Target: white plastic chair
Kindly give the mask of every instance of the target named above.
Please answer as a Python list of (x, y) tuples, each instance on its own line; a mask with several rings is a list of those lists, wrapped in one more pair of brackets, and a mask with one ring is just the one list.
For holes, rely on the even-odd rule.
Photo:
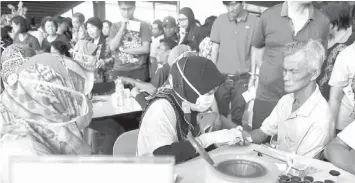
[(113, 147), (113, 156), (136, 156), (136, 152), (138, 136), (139, 129), (135, 130), (134, 130), (126, 132), (119, 136), (116, 141)]

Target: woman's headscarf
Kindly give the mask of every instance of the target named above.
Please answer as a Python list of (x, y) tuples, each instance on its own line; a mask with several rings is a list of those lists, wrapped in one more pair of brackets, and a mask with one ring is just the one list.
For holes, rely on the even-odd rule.
[[(189, 57), (185, 57), (181, 59), (174, 64), (171, 69), (172, 84), (174, 91), (178, 93), (181, 97), (185, 98), (188, 102), (195, 103), (198, 97), (198, 95), (184, 79), (182, 75), (183, 74), (188, 81), (201, 95), (203, 95), (222, 84), (227, 78), (220, 72), (212, 61), (206, 58), (198, 56), (191, 56)], [(182, 74), (178, 69), (177, 64), (179, 64)]]
[(197, 53), (193, 53), (191, 48), (187, 45), (182, 44), (174, 47), (170, 52), (168, 58), (168, 63), (171, 67), (176, 61), (176, 60), (180, 60), (182, 57), (186, 57), (190, 56), (197, 55)]
[(33, 57), (36, 53), (32, 48), (27, 45), (19, 44), (13, 44), (9, 46), (2, 52), (1, 59), (1, 77), (6, 87), (6, 85), (10, 82), (11, 84), (13, 78), (10, 76), (14, 73), (16, 73), (17, 69), (27, 60), (23, 58)]
[(81, 67), (79, 63), (61, 56), (47, 53), (43, 53), (30, 58), (16, 71), (17, 80), (7, 87), (1, 95), (0, 112), (0, 120), (4, 126), (1, 136), (1, 141), (5, 141), (9, 139), (14, 139), (24, 137), (29, 137), (47, 148), (54, 154), (79, 154), (83, 153), (84, 144), (82, 135), (80, 131), (89, 124), (92, 112), (85, 94), (91, 91), (87, 77), (91, 71)]

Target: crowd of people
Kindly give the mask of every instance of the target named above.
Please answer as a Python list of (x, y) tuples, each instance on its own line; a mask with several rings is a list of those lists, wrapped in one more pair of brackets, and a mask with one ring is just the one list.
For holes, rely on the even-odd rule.
[[(116, 23), (94, 17), (87, 19), (78, 11), (72, 18), (54, 17), (44, 17), (37, 31), (29, 33), (25, 17), (15, 15), (11, 20), (11, 25), (2, 29), (1, 77), (2, 81), (0, 112), (0, 151), (8, 155), (19, 154), (43, 155), (48, 154), (90, 154), (90, 149), (83, 139), (82, 129), (89, 127), (108, 133), (102, 153), (112, 155), (112, 147), (120, 129), (114, 120), (106, 119), (105, 123), (92, 120), (92, 106), (89, 96), (94, 86), (100, 83), (114, 83), (118, 79), (130, 88), (143, 110), (139, 130), (137, 145), (137, 155), (174, 155), (178, 164), (198, 155), (186, 136), (191, 134), (207, 151), (223, 145), (241, 145), (269, 143), (272, 136), (277, 136), (276, 149), (329, 162), (355, 175), (355, 141), (352, 135), (355, 130), (355, 64), (351, 61), (355, 53), (354, 33), (355, 9), (346, 2), (324, 2), (317, 6), (310, 1), (286, 1), (265, 10), (259, 17), (245, 10), (242, 1), (223, 1), (227, 13), (208, 17), (203, 26), (198, 23), (191, 8), (187, 7), (181, 8), (176, 19), (170, 16), (150, 24), (134, 17), (135, 1), (118, 1), (123, 20)], [(242, 93), (256, 91), (254, 103), (251, 130), (243, 119), (248, 103)]]

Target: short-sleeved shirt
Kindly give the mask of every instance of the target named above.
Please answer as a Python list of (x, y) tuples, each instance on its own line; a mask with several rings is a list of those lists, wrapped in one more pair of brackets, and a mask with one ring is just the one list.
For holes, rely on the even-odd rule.
[(138, 156), (147, 155), (152, 155), (155, 150), (160, 147), (171, 144), (175, 142), (178, 142), (178, 138), (176, 130), (176, 124), (177, 122), (175, 112), (171, 104), (165, 99), (159, 99), (152, 104), (147, 110), (142, 121), (139, 132), (137, 144), (137, 152)]
[(303, 105), (293, 112), (292, 111), (294, 100), (294, 94), (288, 94), (282, 97), (277, 104), (268, 118), (265, 119), (260, 129), (266, 134), (271, 136), (277, 134), (278, 138), (278, 149), (289, 152), (305, 156), (312, 157), (317, 154), (317, 152), (327, 145), (334, 135), (334, 120), (333, 120), (330, 108), (317, 86), (317, 87), (310, 97), (306, 101)]
[(354, 136), (355, 128), (355, 123), (353, 120), (346, 128), (337, 135), (340, 139), (344, 142), (354, 150), (355, 150), (355, 140)]
[[(117, 50), (115, 50), (114, 54), (115, 59), (114, 70), (119, 71), (130, 71), (138, 69), (146, 66), (146, 64), (149, 54), (137, 55), (133, 55), (125, 53), (120, 52), (120, 50), (130, 48), (134, 48), (142, 46), (143, 42), (151, 42), (151, 30), (146, 22), (138, 20), (139, 19), (134, 19), (134, 21), (137, 21), (141, 23), (140, 26), (140, 32), (137, 32), (126, 30), (122, 38), (121, 44)], [(111, 28), (110, 33), (108, 40), (112, 40), (116, 35), (119, 31), (122, 22), (117, 22), (119, 23), (114, 23)]]
[(257, 48), (265, 48), (262, 65), (260, 69), (259, 78), (259, 83), (256, 96), (259, 100), (274, 101), (279, 100), (284, 94), (284, 86), (282, 70), (284, 57), (283, 54), (284, 46), (295, 41), (303, 41), (311, 39), (317, 40), (321, 39), (326, 48), (327, 44), (327, 38), (329, 30), (329, 19), (319, 10), (310, 5), (309, 14), (309, 20), (301, 30), (295, 35), (292, 21), (288, 16), (288, 2), (285, 3), (276, 5), (266, 10), (261, 16), (254, 33), (252, 41), (252, 45)]
[(22, 41), (20, 41), (18, 36), (15, 37), (14, 42), (14, 43), (21, 44), (26, 44), (30, 46), (32, 48), (37, 51), (41, 49), (40, 45), (36, 37), (32, 36), (31, 34), (27, 34), (27, 37)]
[(219, 70), (223, 73), (232, 74), (244, 74), (250, 71), (251, 67), (249, 66), (251, 65), (250, 58), (251, 42), (254, 30), (258, 22), (258, 17), (250, 14), (243, 10), (243, 15), (239, 22), (229, 16), (228, 13), (220, 15), (215, 21), (212, 28), (210, 37), (211, 41), (220, 45), (219, 52), (216, 65)]
[[(66, 36), (62, 35), (58, 35), (54, 41), (60, 41), (64, 43), (68, 48), (69, 50), (71, 47), (70, 41)], [(50, 44), (47, 38), (44, 38), (42, 41), (42, 50), (46, 52), (50, 52), (51, 44), (51, 42)]]
[[(329, 81), (329, 85), (334, 87), (338, 87), (342, 88), (351, 87), (353, 83), (352, 81), (355, 75), (355, 62), (351, 59), (355, 57), (355, 49), (354, 44), (344, 49), (344, 50), (339, 53), (335, 62), (331, 76)], [(343, 129), (355, 119), (351, 116), (354, 106), (351, 101), (354, 101), (354, 97), (349, 98), (347, 94), (344, 93), (339, 110), (336, 128), (339, 130)]]

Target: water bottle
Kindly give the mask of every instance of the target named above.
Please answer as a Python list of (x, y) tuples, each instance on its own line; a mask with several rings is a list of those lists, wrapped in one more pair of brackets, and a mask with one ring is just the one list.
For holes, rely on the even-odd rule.
[(116, 101), (117, 99), (117, 105), (119, 106), (123, 106), (124, 104), (124, 100), (123, 102), (124, 96), (124, 85), (122, 84), (122, 80), (118, 79), (116, 83), (115, 90), (117, 96)]

